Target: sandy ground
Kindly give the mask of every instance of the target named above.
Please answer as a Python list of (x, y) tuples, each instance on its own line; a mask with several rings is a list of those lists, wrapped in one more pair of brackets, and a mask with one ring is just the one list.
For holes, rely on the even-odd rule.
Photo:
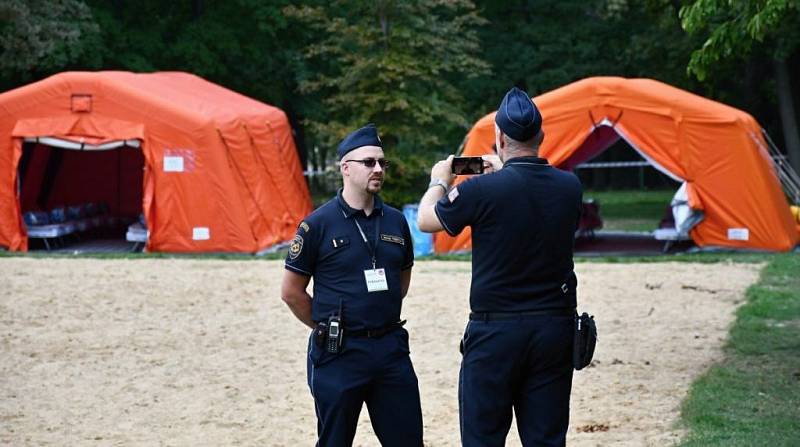
[[(313, 403), (305, 381), (305, 351), (308, 333), (278, 298), (283, 263), (277, 261), (133, 260), (88, 260), (0, 258), (0, 443), (15, 446), (37, 445), (312, 446), (316, 438)], [(760, 265), (714, 264), (606, 264), (578, 263), (580, 308), (595, 313), (601, 335), (594, 366), (575, 374), (569, 442), (570, 446), (667, 445), (682, 435), (675, 427), (681, 402), (692, 379), (717, 360), (736, 306), (742, 302), (745, 288), (757, 279)], [(467, 316), (468, 262), (418, 262), (404, 311), (411, 337), (412, 357), (420, 380), (427, 446), (458, 446), (457, 377), (460, 358), (457, 348)], [(378, 446), (364, 410), (355, 445)], [(512, 426), (508, 445), (519, 445), (516, 429)]]

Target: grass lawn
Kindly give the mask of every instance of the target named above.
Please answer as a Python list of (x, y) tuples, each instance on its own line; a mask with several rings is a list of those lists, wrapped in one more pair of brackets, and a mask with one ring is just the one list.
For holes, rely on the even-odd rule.
[(726, 358), (694, 383), (682, 408), (682, 422), (690, 431), (681, 446), (800, 446), (800, 254), (775, 255), (762, 273), (760, 281), (747, 291), (747, 303), (740, 308), (725, 349)]
[(657, 228), (659, 222), (663, 216), (666, 208), (675, 192), (671, 190), (635, 190), (601, 191), (585, 190), (584, 199), (594, 199), (599, 203), (600, 213), (604, 223), (604, 230), (623, 231), (651, 231)]

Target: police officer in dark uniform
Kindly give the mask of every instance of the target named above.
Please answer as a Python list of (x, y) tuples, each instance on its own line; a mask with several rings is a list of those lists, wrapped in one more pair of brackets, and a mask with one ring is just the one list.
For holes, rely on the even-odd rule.
[[(297, 318), (313, 330), (309, 341), (307, 370), (309, 387), (314, 398), (318, 424), (318, 446), (352, 446), (361, 407), (366, 403), (374, 430), (382, 446), (422, 446), (422, 420), (417, 379), (409, 355), (408, 334), (400, 318), (402, 301), (409, 287), (413, 262), (413, 250), (409, 227), (401, 212), (383, 203), (378, 195), (383, 183), (387, 164), (376, 128), (371, 124), (348, 135), (338, 147), (343, 186), (334, 198), (320, 207), (301, 222), (287, 255), (281, 295)], [(305, 290), (313, 276), (313, 299)]]
[(582, 193), (581, 184), (575, 175), (555, 168), (537, 154), (543, 136), (541, 115), (527, 93), (515, 88), (506, 94), (496, 114), (496, 144), (499, 156), (485, 156), (484, 161), (493, 172), (472, 178), (452, 188), (451, 157), (436, 164), (431, 171), (432, 181), (419, 206), (418, 222), (421, 230), (431, 232), (443, 230), (454, 237), (469, 225), (472, 229), (472, 279), (470, 295), (471, 314), (462, 341), (463, 354), (459, 384), (459, 402), (462, 442), (464, 446), (503, 446), (515, 410), (521, 440), (525, 446), (561, 446), (565, 444), (573, 368), (571, 359), (576, 301), (576, 278), (573, 272), (573, 239), (578, 223)]

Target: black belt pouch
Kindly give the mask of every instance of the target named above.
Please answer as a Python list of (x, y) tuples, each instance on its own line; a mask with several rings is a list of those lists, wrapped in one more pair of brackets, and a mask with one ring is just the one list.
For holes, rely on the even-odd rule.
[(573, 356), (573, 365), (575, 370), (580, 370), (590, 364), (594, 353), (597, 339), (597, 330), (593, 316), (591, 316), (584, 312), (580, 315), (575, 315), (575, 330)]

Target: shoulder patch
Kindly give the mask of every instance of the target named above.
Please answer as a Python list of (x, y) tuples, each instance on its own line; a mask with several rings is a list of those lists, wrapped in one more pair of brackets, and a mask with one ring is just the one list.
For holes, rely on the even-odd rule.
[(457, 187), (453, 187), (449, 193), (448, 194), (448, 198), (451, 203), (455, 201), (458, 197), (459, 196), (459, 192)]
[(303, 245), (303, 237), (297, 233), (294, 238), (290, 244), (288, 254), (290, 259), (293, 260), (299, 256), (302, 251)]

